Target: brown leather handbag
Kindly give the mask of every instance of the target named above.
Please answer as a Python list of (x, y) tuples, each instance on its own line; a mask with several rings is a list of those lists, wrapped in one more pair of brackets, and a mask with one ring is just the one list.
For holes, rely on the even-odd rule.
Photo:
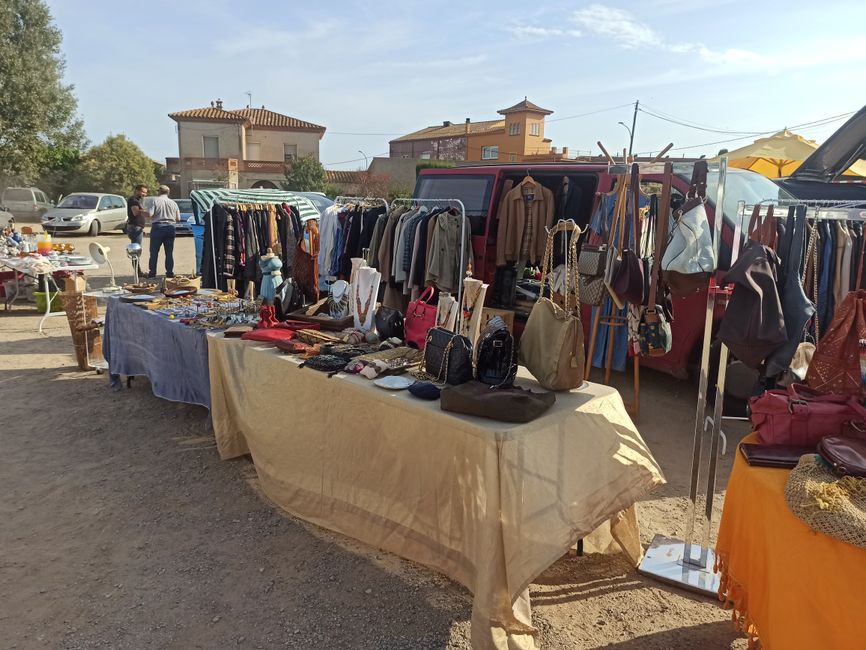
[(806, 375), (806, 382), (809, 387), (819, 392), (842, 395), (862, 396), (864, 389), (860, 374), (859, 357), (859, 339), (866, 339), (866, 290), (851, 291), (836, 309), (834, 317), (828, 330), (819, 341)]
[(855, 437), (827, 436), (821, 439), (818, 445), (818, 452), (833, 468), (837, 474), (858, 477), (866, 477), (866, 439)]
[(639, 170), (636, 162), (632, 167), (629, 189), (632, 194), (632, 234), (633, 242), (631, 246), (626, 246), (621, 253), (621, 260), (611, 287), (616, 294), (628, 302), (635, 305), (643, 305), (645, 298), (644, 291), (645, 283), (643, 262), (637, 252), (640, 248), (641, 232), (639, 202), (641, 197)]
[[(520, 341), (519, 362), (527, 368), (541, 385), (549, 390), (569, 390), (580, 386), (584, 378), (584, 339), (579, 307), (576, 241), (580, 233), (579, 227), (572, 221), (560, 221), (550, 231), (543, 260), (541, 287), (538, 300), (533, 307)], [(576, 231), (570, 239), (571, 243), (565, 266), (564, 308), (549, 298), (545, 297), (545, 284), (550, 288), (550, 295), (554, 295), (554, 288), (550, 273), (552, 264), (554, 235), (558, 232), (566, 232), (570, 230)]]
[(309, 252), (305, 247), (305, 237), (300, 238), (296, 251), (293, 270), (293, 276), (297, 282), (308, 304), (318, 302), (319, 298), (318, 260), (320, 244), (318, 227), (314, 220), (306, 223), (305, 229), (309, 236)]
[(470, 381), (458, 386), (448, 387), (442, 390), (440, 406), (443, 411), (483, 417), (505, 422), (526, 423), (540, 416), (555, 403), (556, 399), (554, 392), (535, 392), (517, 387), (505, 388), (490, 387), (478, 381)]

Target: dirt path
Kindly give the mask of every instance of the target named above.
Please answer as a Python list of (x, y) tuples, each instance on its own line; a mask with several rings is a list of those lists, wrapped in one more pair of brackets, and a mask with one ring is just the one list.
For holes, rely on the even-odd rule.
[[(261, 497), (250, 460), (220, 461), (206, 426), (206, 409), (155, 399), (146, 380), (136, 379), (131, 390), (111, 393), (105, 377), (77, 371), (65, 318), (49, 318), (46, 337), (36, 334), (38, 317), (32, 307), (20, 306), (0, 315), (0, 401), (4, 415), (0, 431), (3, 459), (0, 465), (0, 635), (3, 648), (260, 648), (469, 649), (470, 597), (462, 588), (429, 570), (286, 516)], [(746, 647), (718, 605), (644, 579), (619, 557), (564, 557), (532, 584), (533, 613), (543, 649), (604, 648), (626, 649)], [(641, 430), (670, 482), (638, 505), (643, 541), (648, 543), (655, 533), (683, 534), (694, 403), (693, 387), (647, 371), (644, 382)], [(112, 248), (112, 259), (119, 274), (126, 274), (122, 236), (101, 236)], [(182, 239), (177, 243), (178, 271), (191, 268), (192, 240)], [(720, 485), (724, 487), (731, 464), (731, 450), (720, 464)], [(75, 238), (79, 248), (86, 248), (87, 239)]]

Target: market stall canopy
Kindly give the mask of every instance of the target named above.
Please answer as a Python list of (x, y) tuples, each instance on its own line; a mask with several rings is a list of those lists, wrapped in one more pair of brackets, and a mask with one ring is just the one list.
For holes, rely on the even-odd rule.
[[(751, 144), (726, 154), (730, 166), (754, 171), (770, 178), (778, 178), (790, 176), (808, 158), (818, 149), (817, 143), (785, 129), (774, 135), (756, 140)], [(848, 175), (866, 177), (866, 163), (858, 160), (844, 173)], [(710, 161), (718, 161), (718, 155)]]
[(218, 188), (210, 189), (194, 190), (190, 192), (193, 208), (197, 218), (202, 217), (216, 202), (255, 203), (286, 203), (295, 207), (299, 212), (301, 220), (319, 219), (320, 215), (314, 204), (307, 198), (294, 192), (268, 189), (232, 189)]

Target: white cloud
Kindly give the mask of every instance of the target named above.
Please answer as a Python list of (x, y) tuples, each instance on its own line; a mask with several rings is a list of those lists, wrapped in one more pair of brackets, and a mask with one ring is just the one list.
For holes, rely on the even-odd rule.
[(628, 11), (599, 4), (592, 4), (573, 13), (571, 19), (580, 27), (591, 33), (613, 39), (620, 46), (627, 49), (634, 49), (642, 47), (663, 45), (663, 38), (649, 26), (639, 21)]
[(519, 39), (524, 40), (538, 40), (553, 37), (566, 37), (564, 36), (579, 37), (583, 34), (581, 31), (573, 29), (567, 29), (520, 25), (516, 25), (509, 28), (510, 32)]

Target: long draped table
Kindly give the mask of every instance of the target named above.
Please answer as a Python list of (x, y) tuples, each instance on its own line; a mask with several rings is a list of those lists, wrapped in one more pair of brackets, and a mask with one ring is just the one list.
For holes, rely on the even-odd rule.
[(211, 402), (208, 362), (207, 332), (190, 327), (161, 315), (122, 301), (115, 296), (108, 300), (104, 330), (103, 353), (109, 364), (110, 375), (147, 376), (155, 396), (172, 401), (199, 405), (210, 408)]
[[(846, 650), (865, 647), (866, 641), (866, 618), (863, 614), (863, 588), (866, 583), (866, 550), (813, 531), (789, 510), (783, 494), (791, 470), (748, 466), (738, 450), (727, 488), (716, 548), (721, 578), (720, 597), (732, 611), (737, 628), (750, 636), (751, 641), (759, 640), (763, 650)], [(757, 442), (756, 434), (744, 438), (743, 442)]]
[[(384, 391), (360, 376), (328, 375), (299, 366), (297, 361), (271, 348), (218, 335), (208, 337), (214, 430), (219, 452), (224, 459), (250, 453), (265, 493), (281, 507), (300, 518), (437, 569), (466, 586), (473, 593), (472, 642), (474, 649), (536, 648), (530, 614), (528, 584), (579, 540), (596, 531), (596, 551), (615, 540), (636, 564), (642, 552), (633, 504), (652, 487), (664, 482), (659, 467), (625, 411), (620, 395), (612, 388), (588, 383), (580, 390), (557, 394), (556, 404), (541, 417), (527, 424), (510, 424), (442, 412), (438, 402), (426, 402), (402, 393)], [(521, 385), (539, 387), (530, 380), (521, 379)]]

